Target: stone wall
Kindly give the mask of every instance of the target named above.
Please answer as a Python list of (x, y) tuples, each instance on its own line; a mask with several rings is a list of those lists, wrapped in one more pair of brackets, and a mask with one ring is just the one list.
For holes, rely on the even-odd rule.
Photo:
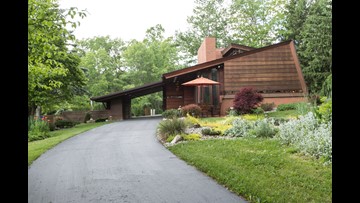
[(94, 120), (101, 118), (109, 118), (109, 111), (107, 110), (96, 110), (92, 111), (66, 111), (57, 116), (53, 115), (46, 115), (50, 123), (54, 123), (57, 119), (60, 119), (72, 121), (83, 123), (87, 112), (88, 112), (91, 114), (91, 118)]

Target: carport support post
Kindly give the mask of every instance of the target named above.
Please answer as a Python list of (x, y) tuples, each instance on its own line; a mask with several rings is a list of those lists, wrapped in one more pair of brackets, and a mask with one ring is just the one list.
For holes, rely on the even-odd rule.
[(127, 119), (131, 118), (131, 99), (129, 98), (123, 98), (123, 119)]

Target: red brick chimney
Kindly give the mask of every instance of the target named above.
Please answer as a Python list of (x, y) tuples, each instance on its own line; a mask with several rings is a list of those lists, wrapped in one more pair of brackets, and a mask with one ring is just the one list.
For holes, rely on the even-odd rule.
[(221, 52), (222, 48), (217, 49), (216, 46), (216, 38), (212, 37), (206, 37), (202, 43), (198, 50), (198, 64), (206, 62), (217, 59), (222, 57)]

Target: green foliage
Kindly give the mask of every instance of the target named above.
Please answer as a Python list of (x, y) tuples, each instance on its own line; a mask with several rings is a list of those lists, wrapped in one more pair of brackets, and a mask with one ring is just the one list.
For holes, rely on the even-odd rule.
[(264, 110), (260, 107), (256, 107), (258, 108), (252, 110), (252, 113), (257, 115), (261, 115), (264, 114)]
[(276, 137), (284, 144), (291, 145), (295, 147), (301, 152), (307, 155), (313, 156), (317, 158), (322, 158), (329, 163), (333, 162), (332, 161), (332, 121), (324, 123), (320, 123), (319, 121), (311, 111), (307, 114), (298, 118), (300, 119), (292, 120), (287, 121), (289, 122), (284, 123), (279, 126), (279, 132)]
[(99, 118), (94, 121), (96, 122), (104, 122), (109, 118)]
[(240, 117), (242, 118), (249, 121), (255, 121), (261, 119), (265, 118), (264, 117), (264, 115), (247, 114), (245, 114)]
[(183, 139), (186, 141), (195, 141), (200, 140), (201, 136), (202, 135), (196, 134), (189, 134), (187, 135), (182, 135)]
[(192, 116), (188, 113), (187, 115), (186, 113), (186, 118), (185, 118), (187, 123), (189, 123), (189, 125), (193, 126), (197, 126), (200, 127), (200, 121), (196, 118)]
[(275, 106), (274, 102), (270, 103), (263, 103), (259, 106), (265, 111), (269, 111), (273, 110)]
[(79, 123), (77, 122), (66, 120), (56, 120), (55, 122), (55, 126), (58, 128), (70, 128), (76, 125), (77, 124)]
[(230, 29), (228, 21), (229, 17), (228, 18), (229, 9), (225, 5), (223, 0), (195, 0), (195, 6), (193, 10), (193, 14), (187, 17), (187, 21), (189, 25), (189, 29), (183, 32), (176, 32), (175, 36), (178, 47), (179, 45), (179, 50), (184, 56), (182, 59), (188, 64), (194, 64), (196, 60), (195, 56), (197, 55), (198, 48), (199, 48), (204, 38), (210, 36), (218, 38), (216, 43), (218, 47), (224, 47), (228, 45), (231, 41), (229, 34), (229, 29)]
[(296, 110), (299, 115), (304, 115), (311, 111), (312, 111), (312, 107), (310, 103), (302, 102), (298, 102), (300, 103), (297, 103), (295, 107), (296, 107)]
[(330, 74), (326, 79), (323, 84), (322, 87), (321, 92), (320, 90), (320, 94), (326, 97), (327, 97), (331, 98), (332, 96), (332, 74)]
[(236, 109), (230, 109), (227, 111), (227, 115), (230, 116), (238, 116), (239, 114)]
[(175, 135), (184, 133), (186, 126), (184, 119), (174, 118), (176, 119), (169, 119), (161, 121), (158, 126), (158, 131), (161, 137), (165, 140), (171, 135)]
[(69, 9), (59, 9), (59, 5), (56, 1), (50, 0), (38, 1), (40, 0), (30, 0), (28, 3), (28, 106), (32, 114), (37, 106), (50, 106), (61, 102), (70, 98), (75, 95), (82, 94), (84, 90), (81, 88), (85, 85), (86, 79), (83, 71), (78, 67), (80, 60), (78, 54), (68, 50), (69, 42), (75, 39), (72, 33), (73, 30), (69, 30), (68, 27), (76, 28), (78, 23), (68, 19), (77, 15), (84, 18), (86, 13), (77, 11), (77, 9), (73, 7)]
[(240, 139), (230, 140), (204, 140), (200, 142), (192, 142), (182, 143), (169, 147), (170, 151), (179, 157), (216, 180), (219, 184), (224, 186), (238, 195), (243, 197), (250, 202), (332, 202), (332, 165), (324, 166), (321, 161), (304, 156), (300, 156), (294, 152), (294, 148), (282, 145), (277, 140), (271, 139)]
[(166, 140), (166, 142), (170, 142), (174, 139), (176, 135), (169, 135)]
[(177, 52), (175, 45), (172, 38), (165, 38), (164, 35), (165, 29), (159, 24), (155, 26), (150, 28), (146, 31), (146, 35), (144, 40), (140, 41), (134, 40), (130, 41), (127, 46), (123, 53), (124, 63), (125, 67), (127, 67), (127, 77), (130, 79), (131, 83), (137, 86), (161, 80), (162, 74), (178, 69), (179, 67), (177, 63), (178, 59)]
[(331, 75), (332, 69), (332, 0), (317, 0), (309, 7), (309, 12), (300, 33), (301, 42), (298, 47), (298, 54), (300, 58), (303, 74), (308, 87), (309, 87), (310, 93), (319, 93), (322, 88), (324, 81)]
[(315, 114), (320, 121), (324, 123), (326, 123), (332, 120), (332, 99), (330, 98), (328, 99), (327, 99), (319, 106), (315, 109)]
[(234, 35), (230, 36), (234, 43), (238, 43), (240, 44), (258, 48), (274, 43), (277, 39), (278, 35), (278, 30), (282, 23), (284, 18), (284, 6), (285, 0), (234, 0), (230, 5), (230, 13), (229, 17), (230, 29)]
[(177, 109), (167, 109), (169, 110), (165, 110), (162, 114), (163, 117), (167, 119), (170, 119), (177, 118), (181, 117), (182, 113)]
[(271, 138), (275, 136), (275, 134), (279, 131), (275, 128), (274, 121), (275, 120), (263, 119), (261, 120), (255, 121), (254, 126), (254, 128), (249, 131), (250, 136), (252, 136), (262, 138)]
[(32, 141), (44, 139), (50, 137), (50, 133), (49, 135), (50, 130), (48, 122), (40, 119), (34, 119), (31, 117), (29, 117), (28, 120), (28, 140), (29, 142)]
[(195, 104), (189, 104), (187, 105), (186, 105), (182, 107), (181, 106), (181, 110), (184, 117), (185, 116), (188, 114), (192, 115), (193, 116), (198, 117), (201, 113), (201, 107), (199, 105)]
[(267, 113), (267, 117), (283, 119), (295, 118), (299, 115), (297, 111), (295, 110), (287, 110), (283, 111), (279, 111), (271, 112)]
[(233, 127), (230, 128), (224, 132), (225, 137), (226, 136), (237, 137), (246, 137), (248, 134), (249, 130), (253, 129), (254, 125), (252, 121), (249, 121), (240, 117), (240, 118), (235, 119), (232, 124)]
[(201, 130), (201, 134), (204, 135), (214, 136), (218, 135), (222, 135), (222, 132), (220, 130), (216, 130), (212, 128), (204, 128)]
[(296, 107), (298, 103), (289, 103), (287, 104), (279, 104), (277, 107), (276, 111), (283, 111), (292, 110), (296, 110)]

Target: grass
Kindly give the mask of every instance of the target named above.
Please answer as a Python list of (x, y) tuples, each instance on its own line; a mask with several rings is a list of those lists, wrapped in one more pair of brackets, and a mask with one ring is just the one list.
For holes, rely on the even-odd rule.
[(295, 202), (299, 203), (304, 202), (332, 202), (332, 172), (331, 165), (324, 166), (321, 161), (298, 155), (294, 149), (290, 147), (282, 146), (278, 141), (271, 139), (240, 138), (235, 140), (208, 140), (182, 143), (169, 147), (169, 150), (179, 157), (215, 179), (220, 183), (239, 195), (244, 197), (251, 202)]
[(281, 118), (293, 118), (299, 115), (298, 111), (296, 110), (288, 110), (284, 111), (278, 111), (266, 113), (268, 114), (268, 117)]
[(99, 122), (97, 123), (89, 123), (87, 124), (83, 123), (67, 129), (58, 130), (50, 132), (51, 137), (47, 138), (47, 139), (30, 142), (28, 142), (28, 166), (36, 159), (42, 154), (56, 145), (65, 140), (76, 135), (94, 128), (104, 125), (104, 124), (108, 124), (108, 122)]

